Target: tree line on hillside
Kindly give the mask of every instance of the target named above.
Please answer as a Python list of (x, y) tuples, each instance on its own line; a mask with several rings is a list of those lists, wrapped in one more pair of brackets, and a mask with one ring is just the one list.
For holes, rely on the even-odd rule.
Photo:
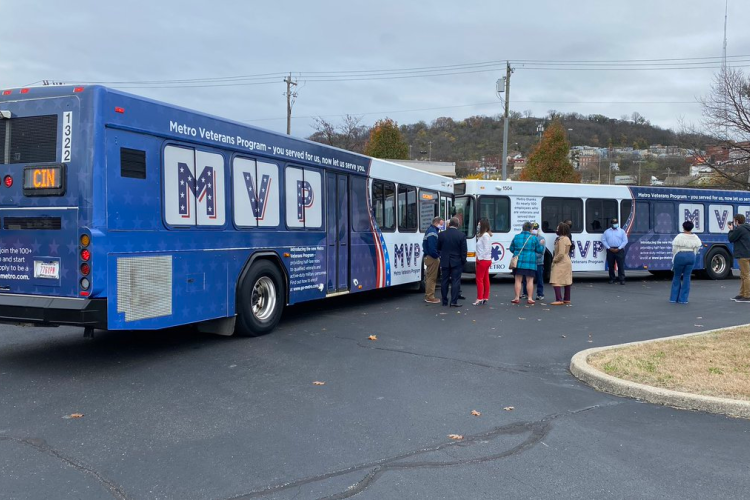
[[(539, 141), (541, 134), (554, 120), (558, 120), (566, 130), (568, 138), (572, 146), (584, 145), (598, 147), (631, 147), (642, 149), (654, 144), (677, 145), (678, 137), (674, 131), (652, 125), (639, 113), (616, 119), (597, 114), (586, 116), (576, 113), (563, 114), (551, 109), (545, 118), (533, 117), (528, 110), (524, 113), (510, 112), (508, 149), (528, 155)], [(460, 121), (445, 117), (437, 118), (429, 124), (423, 121), (397, 126), (409, 150), (401, 159), (418, 159), (453, 162), (479, 160), (483, 157), (502, 155), (503, 119), (501, 115), (489, 116), (473, 116)], [(308, 139), (356, 152), (364, 153), (369, 139), (371, 128), (361, 124), (361, 118), (347, 115), (337, 124), (318, 117), (314, 122), (315, 131)]]
[[(720, 186), (750, 190), (750, 79), (740, 70), (728, 68), (717, 74), (708, 96), (702, 100), (704, 119), (702, 128), (686, 125), (678, 132), (654, 126), (638, 112), (616, 119), (597, 114), (585, 116), (577, 113), (560, 113), (551, 109), (544, 118), (532, 117), (530, 111), (511, 113), (508, 149), (529, 157), (520, 179), (525, 180), (546, 180), (554, 182), (602, 182), (602, 155), (598, 155), (596, 165), (590, 162), (578, 171), (573, 169), (568, 154), (572, 146), (642, 150), (652, 145), (678, 146), (688, 153), (683, 157), (660, 158), (621, 151), (617, 158), (607, 155), (606, 176), (610, 177), (613, 171), (612, 164), (618, 163), (617, 173), (638, 173), (639, 183), (643, 184), (643, 179), (666, 174), (687, 175), (690, 164), (697, 164), (710, 169), (716, 175), (708, 182)], [(339, 125), (317, 118), (314, 132), (308, 139), (380, 158), (467, 162), (493, 158), (497, 164), (502, 153), (502, 116), (475, 116), (458, 121), (445, 117), (438, 118), (429, 124), (425, 122), (398, 126), (396, 122), (388, 118), (379, 121), (371, 128), (361, 124), (361, 117), (347, 115)], [(469, 171), (456, 171), (461, 177)]]

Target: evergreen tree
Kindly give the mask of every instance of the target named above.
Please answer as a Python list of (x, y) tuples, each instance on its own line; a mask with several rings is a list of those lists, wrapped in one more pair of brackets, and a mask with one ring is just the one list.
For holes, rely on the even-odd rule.
[(409, 159), (409, 149), (408, 145), (404, 140), (396, 122), (388, 118), (376, 122), (370, 132), (369, 139), (365, 148), (365, 154), (376, 158), (399, 159)]
[(529, 156), (527, 163), (521, 174), (520, 179), (524, 181), (559, 182), (580, 183), (580, 174), (576, 172), (568, 157), (570, 145), (566, 137), (565, 130), (559, 120), (554, 120), (547, 128), (540, 142)]

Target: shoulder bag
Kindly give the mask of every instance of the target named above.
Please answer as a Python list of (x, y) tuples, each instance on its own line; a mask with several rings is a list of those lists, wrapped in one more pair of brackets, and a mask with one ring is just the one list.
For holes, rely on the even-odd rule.
[(514, 254), (509, 264), (509, 269), (514, 270), (512, 269), (517, 269), (519, 256), (525, 247), (526, 243), (528, 242), (532, 235), (530, 235), (524, 243), (517, 255)]

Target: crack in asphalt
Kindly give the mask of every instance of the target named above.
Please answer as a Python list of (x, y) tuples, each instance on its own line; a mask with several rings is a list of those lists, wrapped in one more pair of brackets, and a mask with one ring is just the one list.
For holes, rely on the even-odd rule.
[(42, 439), (34, 438), (17, 438), (9, 436), (0, 436), (0, 441), (9, 441), (28, 446), (38, 451), (61, 461), (66, 465), (82, 473), (94, 477), (100, 484), (106, 488), (113, 497), (119, 500), (129, 500), (121, 486), (110, 480), (92, 468), (88, 467), (52, 448), (47, 442)]
[[(529, 449), (539, 443), (551, 430), (551, 419), (544, 419), (537, 422), (521, 422), (495, 428), (487, 432), (465, 437), (460, 441), (451, 441), (404, 453), (391, 457), (357, 465), (327, 473), (267, 487), (263, 489), (232, 497), (228, 500), (241, 500), (261, 497), (294, 488), (361, 471), (372, 469), (358, 482), (343, 492), (330, 496), (322, 497), (327, 500), (344, 499), (360, 493), (387, 471), (392, 470), (404, 470), (420, 468), (438, 468), (481, 463), (511, 456)], [(496, 454), (480, 457), (442, 461), (419, 461), (402, 463), (403, 460), (447, 449), (472, 446), (477, 443), (495, 439), (501, 436), (518, 435), (529, 432), (529, 437), (517, 446)]]
[(456, 362), (484, 368), (492, 369), (500, 372), (516, 374), (529, 373), (533, 367), (529, 366), (525, 368), (513, 368), (506, 366), (501, 366), (445, 356), (434, 355), (393, 348), (380, 347), (362, 344), (359, 340), (348, 337), (338, 336), (334, 337), (342, 340), (346, 340), (354, 342), (360, 347), (364, 349), (392, 352), (432, 359), (436, 359)]
[[(362, 492), (374, 483), (384, 474), (389, 471), (401, 470), (439, 468), (479, 464), (515, 456), (533, 448), (543, 441), (552, 429), (552, 422), (559, 417), (579, 414), (585, 412), (623, 404), (620, 400), (550, 415), (534, 422), (519, 422), (494, 428), (485, 432), (465, 437), (459, 441), (450, 441), (389, 457), (337, 470), (324, 474), (308, 477), (285, 483), (269, 486), (262, 489), (231, 497), (226, 500), (243, 500), (262, 497), (279, 493), (285, 490), (296, 488), (300, 489), (295, 496), (299, 495), (302, 486), (362, 471), (368, 471), (363, 478), (343, 491), (323, 497), (319, 500), (341, 500), (349, 498)], [(504, 436), (518, 435), (529, 432), (528, 437), (518, 445), (498, 453), (472, 458), (443, 461), (426, 460), (422, 461), (403, 462), (403, 460), (435, 452), (468, 447)]]

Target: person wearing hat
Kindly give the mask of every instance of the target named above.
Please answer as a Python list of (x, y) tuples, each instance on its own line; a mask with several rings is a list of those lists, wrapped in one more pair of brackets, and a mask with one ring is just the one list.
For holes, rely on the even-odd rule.
[(618, 271), (617, 279), (620, 285), (625, 285), (625, 274), (624, 270), (625, 264), (625, 248), (628, 242), (628, 238), (626, 232), (620, 228), (617, 218), (611, 219), (611, 226), (602, 235), (602, 243), (606, 251), (606, 260), (609, 272), (609, 284), (615, 283), (615, 273), (614, 268), (616, 263)]

